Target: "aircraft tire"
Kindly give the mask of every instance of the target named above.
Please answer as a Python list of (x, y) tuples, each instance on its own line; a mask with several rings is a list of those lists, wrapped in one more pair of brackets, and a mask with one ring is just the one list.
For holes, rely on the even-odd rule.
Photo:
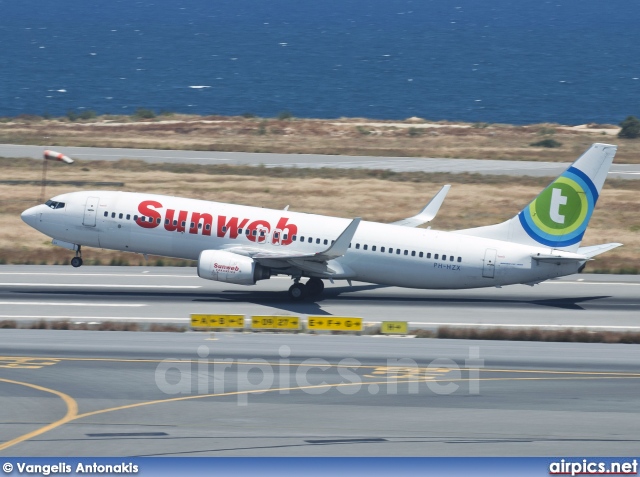
[(324, 288), (324, 283), (322, 279), (314, 277), (309, 279), (306, 283), (305, 286), (307, 290), (307, 294), (310, 296), (318, 296), (323, 292)]
[(78, 257), (75, 257), (71, 259), (71, 265), (75, 268), (76, 268), (80, 267), (83, 263), (83, 262), (82, 258)]
[(297, 301), (304, 299), (307, 295), (307, 289), (305, 285), (300, 283), (294, 283), (289, 289), (288, 293), (292, 300)]

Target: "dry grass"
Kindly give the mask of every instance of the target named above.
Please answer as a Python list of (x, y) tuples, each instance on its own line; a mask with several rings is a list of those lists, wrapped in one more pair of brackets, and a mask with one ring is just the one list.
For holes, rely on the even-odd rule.
[[(487, 329), (479, 328), (466, 328), (440, 327), (435, 337), (442, 339), (500, 340), (523, 341), (568, 342), (595, 343), (607, 343), (640, 344), (640, 333), (629, 331), (625, 332), (603, 331), (594, 332), (586, 330), (577, 329), (547, 330), (539, 328), (518, 329), (492, 328)], [(433, 337), (428, 335), (422, 336), (420, 332), (430, 330), (416, 330), (417, 337)]]
[[(429, 123), (420, 120), (402, 122), (374, 121), (358, 118), (335, 120), (294, 119), (288, 120), (212, 116), (208, 117), (173, 115), (173, 116), (135, 122), (129, 117), (101, 118), (85, 122), (70, 122), (65, 119), (43, 120), (36, 117), (17, 118), (0, 122), (0, 143), (30, 144), (54, 147), (59, 146), (131, 147), (146, 148), (258, 152), (363, 155), (394, 157), (438, 157), (548, 161), (572, 161), (594, 142), (614, 142), (620, 146), (616, 160), (620, 163), (640, 163), (640, 140), (619, 139), (615, 135), (619, 128), (609, 125), (597, 125), (605, 128), (560, 126), (556, 124), (541, 124), (522, 126), (494, 124), (470, 124), (445, 122)], [(552, 138), (562, 143), (562, 147), (551, 149), (530, 146), (530, 144), (546, 138)]]
[(127, 331), (174, 332), (185, 332), (188, 328), (187, 326), (173, 325), (153, 324), (146, 326), (133, 322), (116, 322), (108, 321), (96, 323), (76, 323), (68, 321), (50, 321), (42, 320), (30, 323), (28, 322), (21, 326), (14, 320), (5, 320), (0, 322), (0, 329), (36, 329), (59, 330), (82, 330), (105, 331)]
[[(375, 171), (292, 169), (270, 169), (253, 167), (156, 165), (135, 161), (97, 162), (79, 162), (70, 168), (57, 163), (50, 166), (48, 177), (53, 181), (104, 181), (125, 182), (121, 190), (165, 194), (280, 209), (289, 204), (294, 211), (345, 217), (360, 216), (370, 221), (390, 222), (416, 214), (443, 183), (453, 183), (452, 188), (438, 216), (430, 225), (435, 229), (452, 230), (501, 222), (513, 216), (549, 182), (548, 178), (525, 178), (447, 174), (407, 174)], [(6, 178), (36, 183), (21, 185), (0, 185), (0, 263), (67, 264), (72, 256), (72, 252), (50, 245), (50, 239), (29, 227), (21, 221), (19, 212), (37, 203), (40, 190), (37, 180), (40, 176), (40, 162), (26, 159), (15, 161), (0, 160)], [(637, 271), (640, 254), (640, 217), (637, 212), (640, 181), (608, 181), (584, 240), (585, 245), (621, 241), (625, 246), (603, 255), (588, 264), (586, 271)], [(146, 263), (141, 255), (88, 248), (82, 252), (86, 264), (101, 264), (140, 265)], [(108, 188), (52, 184), (47, 187), (47, 198), (66, 192), (89, 189), (104, 190)], [(187, 265), (191, 262), (152, 257), (149, 264)]]

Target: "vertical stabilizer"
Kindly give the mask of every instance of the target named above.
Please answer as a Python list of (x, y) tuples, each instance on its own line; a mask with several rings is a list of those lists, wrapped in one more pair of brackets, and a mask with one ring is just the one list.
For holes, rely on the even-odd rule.
[(596, 143), (546, 188), (526, 207), (512, 219), (496, 225), (458, 231), (458, 233), (530, 245), (547, 246), (556, 249), (574, 252), (578, 249), (589, 222), (618, 146), (606, 144)]

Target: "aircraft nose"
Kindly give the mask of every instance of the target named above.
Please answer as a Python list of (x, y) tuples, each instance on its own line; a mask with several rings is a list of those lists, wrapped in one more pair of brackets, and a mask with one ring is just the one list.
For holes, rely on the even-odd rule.
[(34, 206), (22, 212), (21, 215), (22, 220), (28, 225), (33, 227), (36, 221), (38, 206)]

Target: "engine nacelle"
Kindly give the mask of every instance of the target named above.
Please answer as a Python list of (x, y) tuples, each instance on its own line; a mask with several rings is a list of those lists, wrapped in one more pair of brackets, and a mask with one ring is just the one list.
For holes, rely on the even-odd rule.
[(248, 285), (253, 285), (258, 280), (270, 278), (270, 270), (259, 264), (251, 258), (224, 251), (214, 250), (206, 250), (200, 253), (197, 268), (198, 276), (205, 279), (237, 284)]

